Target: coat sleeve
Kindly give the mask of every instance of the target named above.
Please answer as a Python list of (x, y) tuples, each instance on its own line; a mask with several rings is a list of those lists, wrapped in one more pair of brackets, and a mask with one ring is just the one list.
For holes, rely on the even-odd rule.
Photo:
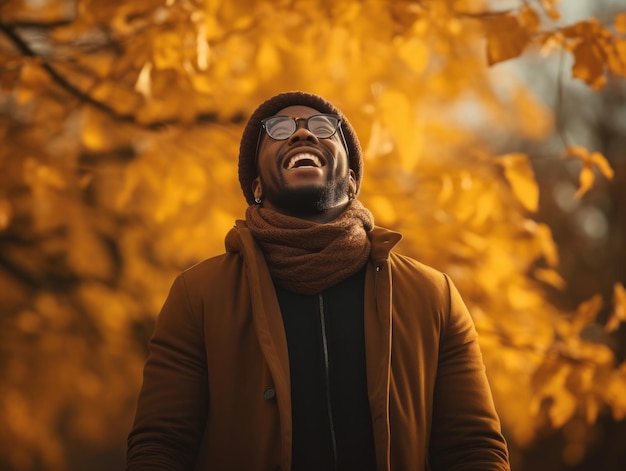
[(507, 447), (493, 401), (477, 339), (477, 335), (472, 319), (456, 288), (449, 278), (445, 276), (449, 294), (447, 316), (444, 320), (441, 333), (437, 374), (434, 395), (433, 413), (429, 452), (429, 465), (433, 471), (444, 470), (448, 471), (493, 470), (506, 471), (510, 470)]
[(139, 396), (135, 421), (128, 438), (127, 460), (126, 471), (172, 471), (193, 469), (206, 422), (208, 407), (208, 376), (201, 315), (192, 311), (183, 276), (181, 274), (174, 282), (156, 322), (154, 333), (149, 343), (149, 355), (144, 368), (143, 385)]

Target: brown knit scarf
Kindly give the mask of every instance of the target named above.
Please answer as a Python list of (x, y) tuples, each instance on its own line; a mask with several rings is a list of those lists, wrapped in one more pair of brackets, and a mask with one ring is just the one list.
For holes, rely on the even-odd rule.
[(374, 227), (373, 215), (357, 200), (352, 200), (342, 215), (330, 223), (321, 224), (286, 215), (255, 205), (249, 206), (246, 212), (246, 221), (249, 229), (262, 249), (270, 272), (275, 285), (296, 293), (309, 295), (319, 293), (353, 275), (365, 265), (370, 253), (370, 242), (366, 234)]

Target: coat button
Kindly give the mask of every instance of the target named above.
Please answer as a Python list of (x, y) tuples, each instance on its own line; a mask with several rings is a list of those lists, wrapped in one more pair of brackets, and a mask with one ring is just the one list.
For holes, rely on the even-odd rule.
[(264, 390), (264, 398), (268, 400), (270, 400), (274, 398), (276, 394), (275, 389), (271, 387)]

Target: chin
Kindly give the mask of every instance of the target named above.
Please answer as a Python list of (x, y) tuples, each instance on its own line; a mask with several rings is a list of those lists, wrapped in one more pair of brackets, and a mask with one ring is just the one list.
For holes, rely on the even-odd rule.
[(285, 211), (287, 213), (297, 215), (314, 215), (323, 213), (328, 210), (337, 206), (345, 200), (348, 193), (349, 184), (347, 180), (331, 185), (313, 185), (283, 188), (283, 190), (275, 195), (266, 195), (275, 207)]

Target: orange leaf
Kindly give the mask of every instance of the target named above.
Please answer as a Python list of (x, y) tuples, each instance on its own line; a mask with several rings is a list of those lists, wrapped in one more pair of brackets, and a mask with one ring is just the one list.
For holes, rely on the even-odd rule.
[(539, 16), (535, 10), (529, 6), (525, 5), (522, 9), (519, 14), (519, 18), (520, 24), (524, 26), (528, 31), (534, 33), (539, 30), (540, 22)]
[(596, 42), (588, 40), (583, 40), (575, 46), (573, 51), (575, 62), (572, 68), (572, 75), (590, 85), (592, 88), (597, 90), (603, 88), (606, 82), (606, 78), (604, 75), (604, 69), (606, 56), (603, 51)]
[(614, 20), (615, 30), (620, 33), (626, 34), (626, 13), (620, 13), (618, 14), (617, 14)]
[(605, 326), (605, 330), (608, 332), (613, 332), (617, 330), (622, 322), (626, 322), (626, 290), (621, 283), (617, 283), (614, 285), (613, 300), (613, 309), (610, 317)]
[(541, 3), (543, 7), (546, 12), (552, 19), (556, 20), (560, 19), (560, 15), (556, 9), (555, 4), (559, 2), (561, 0), (541, 0)]
[(583, 328), (587, 326), (595, 320), (603, 305), (603, 300), (601, 294), (597, 294), (582, 303), (578, 306), (577, 312), (574, 317), (572, 323), (572, 329), (573, 333), (579, 333)]
[(530, 38), (529, 32), (520, 22), (516, 16), (508, 14), (504, 14), (490, 19), (487, 28), (487, 52), (489, 65), (491, 65), (519, 56), (529, 42)]
[(626, 39), (618, 38), (614, 38), (611, 50), (607, 62), (610, 71), (615, 74), (618, 75), (626, 76)]

